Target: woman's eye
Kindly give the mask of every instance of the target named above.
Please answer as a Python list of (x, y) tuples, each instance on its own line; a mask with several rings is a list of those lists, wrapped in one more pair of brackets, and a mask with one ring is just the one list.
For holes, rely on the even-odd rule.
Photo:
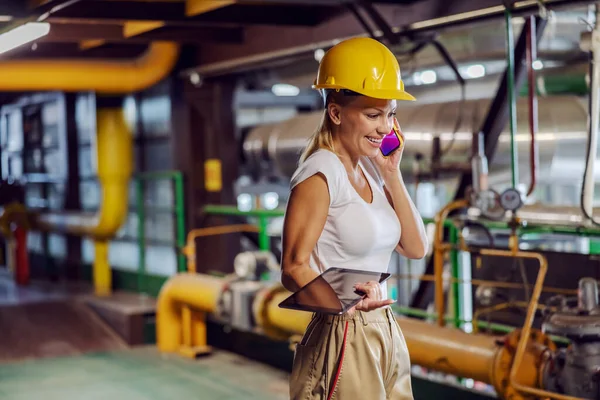
[(376, 114), (368, 114), (367, 116), (372, 119), (374, 119), (378, 117), (378, 115)]

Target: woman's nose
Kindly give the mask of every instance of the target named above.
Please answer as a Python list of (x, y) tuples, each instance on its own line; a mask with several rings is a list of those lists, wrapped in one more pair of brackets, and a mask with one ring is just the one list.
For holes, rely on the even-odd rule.
[(386, 135), (391, 132), (392, 127), (392, 123), (386, 118), (380, 125), (378, 128), (378, 133), (382, 135)]

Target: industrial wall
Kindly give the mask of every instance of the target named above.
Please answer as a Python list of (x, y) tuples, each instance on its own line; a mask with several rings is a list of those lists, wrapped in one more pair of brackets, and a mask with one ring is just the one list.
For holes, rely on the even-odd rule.
[[(94, 214), (98, 210), (102, 193), (97, 178), (95, 146), (96, 124), (96, 110), (105, 100), (92, 93), (35, 93), (26, 95), (11, 103), (2, 106), (0, 114), (0, 168), (2, 180), (10, 177), (26, 181), (25, 203), (28, 207), (51, 210), (83, 210)], [(134, 283), (140, 260), (137, 187), (141, 174), (173, 170), (170, 80), (165, 80), (151, 89), (122, 98), (110, 99), (111, 103), (121, 103), (134, 140), (134, 178), (130, 181), (129, 212), (127, 220), (110, 244), (110, 263), (116, 275), (115, 285), (128, 287)], [(145, 235), (145, 269), (148, 274), (164, 277), (174, 274), (177, 267), (175, 196), (173, 178), (159, 178), (146, 175), (143, 180)], [(94, 254), (93, 241), (60, 234), (29, 231), (28, 246), (34, 276), (47, 277), (68, 276), (72, 278), (89, 277)], [(68, 193), (69, 181), (77, 190)]]

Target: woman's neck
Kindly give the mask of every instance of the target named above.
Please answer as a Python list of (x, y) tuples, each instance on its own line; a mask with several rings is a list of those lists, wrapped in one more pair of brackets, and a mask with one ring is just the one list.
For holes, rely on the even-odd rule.
[(333, 142), (336, 153), (345, 167), (348, 172), (352, 172), (356, 173), (358, 170), (359, 156), (351, 153), (336, 136), (334, 136)]

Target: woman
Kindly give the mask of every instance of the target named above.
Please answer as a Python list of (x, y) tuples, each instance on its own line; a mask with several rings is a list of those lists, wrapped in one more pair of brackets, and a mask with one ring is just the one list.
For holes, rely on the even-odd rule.
[[(402, 148), (384, 158), (379, 148), (383, 137), (391, 131), (398, 100), (415, 100), (404, 89), (397, 60), (391, 51), (374, 39), (356, 38), (341, 42), (329, 50), (321, 60), (314, 88), (321, 91), (326, 103), (321, 125), (311, 139), (291, 180), (291, 192), (284, 223), (282, 265), (282, 284), (289, 290), (295, 292), (331, 266), (386, 272), (393, 250), (409, 258), (417, 259), (425, 256), (428, 244), (422, 220), (409, 196), (399, 171)], [(404, 338), (391, 310), (386, 287), (376, 282), (368, 282), (357, 287), (367, 295), (353, 310), (341, 316), (318, 314), (314, 316), (296, 349), (290, 383), (291, 399), (412, 399), (409, 356)]]

